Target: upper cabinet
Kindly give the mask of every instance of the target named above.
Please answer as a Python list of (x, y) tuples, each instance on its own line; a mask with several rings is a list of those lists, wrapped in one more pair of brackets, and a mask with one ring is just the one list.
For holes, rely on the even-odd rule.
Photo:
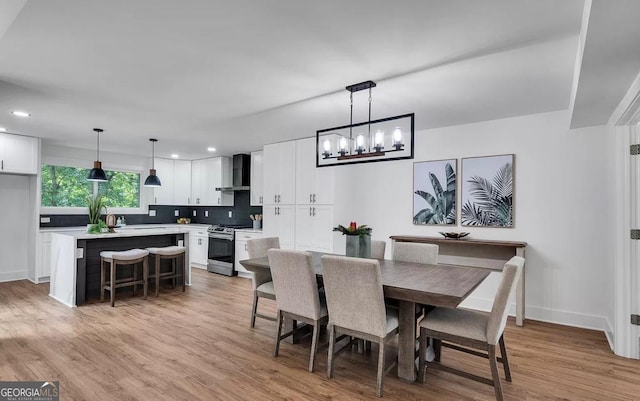
[(262, 206), (264, 202), (263, 201), (263, 151), (255, 151), (251, 153), (251, 175), (250, 182), (251, 186), (250, 195), (250, 206)]
[(264, 186), (263, 199), (263, 204), (295, 204), (295, 189), (296, 181), (295, 162), (296, 146), (295, 141), (288, 141), (264, 146), (263, 161)]
[(39, 169), (38, 160), (38, 138), (7, 134), (0, 134), (0, 172), (4, 173), (25, 174), (38, 174)]
[(154, 197), (152, 203), (160, 205), (189, 205), (191, 194), (191, 161), (156, 158), (154, 162), (156, 173), (160, 180), (162, 185), (153, 189), (154, 193)]
[(232, 180), (232, 159), (229, 157), (219, 157), (215, 158), (203, 159), (192, 161), (191, 190), (191, 204), (198, 206), (234, 206), (234, 197), (233, 192), (224, 192), (218, 191), (214, 188), (231, 186)]
[(296, 180), (296, 204), (316, 204), (329, 205), (334, 203), (334, 167), (327, 167), (317, 168), (315, 156), (315, 138), (308, 138), (295, 141), (296, 147), (295, 158), (297, 179)]

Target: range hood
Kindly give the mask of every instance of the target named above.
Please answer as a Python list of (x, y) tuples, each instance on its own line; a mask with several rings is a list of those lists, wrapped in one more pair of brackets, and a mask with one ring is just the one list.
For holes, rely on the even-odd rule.
[(233, 171), (232, 173), (233, 183), (231, 187), (225, 187), (215, 188), (216, 190), (223, 191), (243, 191), (250, 190), (250, 172), (251, 158), (249, 154), (237, 154), (233, 156)]

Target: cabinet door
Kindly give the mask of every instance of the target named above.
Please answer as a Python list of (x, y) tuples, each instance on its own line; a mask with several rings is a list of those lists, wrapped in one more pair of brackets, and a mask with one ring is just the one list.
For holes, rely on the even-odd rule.
[(201, 206), (199, 205), (204, 205), (205, 194), (203, 190), (206, 185), (205, 181), (206, 171), (206, 159), (192, 161), (192, 183), (191, 185), (192, 189), (191, 204)]
[(262, 206), (263, 202), (263, 151), (256, 151), (251, 153), (251, 176), (250, 205), (252, 206)]
[(206, 267), (207, 263), (208, 249), (208, 237), (202, 236), (190, 235), (190, 239), (189, 243), (190, 247), (189, 252), (190, 260), (190, 264), (196, 264), (201, 266), (199, 267)]
[(279, 237), (281, 249), (295, 249), (295, 206), (291, 205), (265, 205), (263, 209), (263, 237)]
[(39, 167), (38, 164), (38, 139), (36, 138), (17, 135), (4, 134), (0, 134), (0, 159), (2, 159), (0, 165), (2, 171), (6, 172), (24, 174), (38, 174)]
[(295, 170), (297, 178), (295, 182), (296, 194), (295, 200), (297, 204), (309, 204), (313, 203), (313, 195), (315, 191), (316, 183), (316, 176), (315, 157), (313, 157), (315, 153), (315, 138), (307, 138), (296, 141), (296, 149), (295, 156), (296, 168)]
[(314, 204), (325, 205), (332, 205), (334, 202), (334, 186), (335, 180), (334, 176), (336, 167), (324, 167), (320, 168), (315, 168), (315, 187), (313, 193)]
[(268, 205), (277, 203), (277, 196), (280, 191), (280, 182), (279, 178), (280, 168), (280, 151), (279, 144), (273, 144), (269, 145), (265, 145), (263, 153), (263, 182), (264, 186), (263, 191), (263, 204)]
[(161, 205), (174, 205), (174, 161), (169, 159), (155, 158), (154, 163), (157, 175), (161, 182), (162, 186), (154, 188), (154, 196), (153, 203)]
[(235, 258), (234, 267), (236, 271), (237, 271), (239, 275), (248, 276), (251, 274), (247, 271), (239, 262), (241, 260), (249, 259), (247, 245), (247, 241), (237, 240), (235, 242)]
[(189, 205), (191, 198), (191, 161), (175, 160), (174, 163), (174, 189), (173, 194), (174, 200), (174, 204), (179, 205)]
[(206, 159), (206, 184), (204, 189), (205, 195), (204, 205), (216, 206), (221, 204), (221, 192), (215, 190), (216, 187), (220, 187), (222, 185), (221, 176), (221, 168), (222, 170), (221, 161), (221, 157)]
[[(290, 141), (281, 143), (280, 144), (280, 172), (279, 177), (280, 180), (279, 203), (284, 204), (296, 204), (295, 192), (296, 176), (296, 171), (295, 150), (296, 146), (295, 141)], [(301, 179), (305, 179), (305, 177), (301, 177)]]
[(314, 244), (314, 235), (315, 231), (313, 227), (315, 220), (312, 213), (313, 209), (311, 205), (297, 205), (295, 209), (295, 249), (302, 251), (313, 250)]
[(42, 248), (41, 267), (37, 279), (50, 276), (51, 264), (51, 242), (42, 242)]
[(312, 205), (312, 212), (313, 222), (312, 226), (313, 234), (313, 244), (310, 250), (321, 252), (326, 252), (330, 253), (333, 252), (333, 206), (323, 205)]

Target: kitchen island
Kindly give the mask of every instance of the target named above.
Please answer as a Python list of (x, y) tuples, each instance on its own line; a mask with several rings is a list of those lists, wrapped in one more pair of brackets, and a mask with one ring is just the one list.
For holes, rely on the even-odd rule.
[[(113, 233), (90, 234), (83, 230), (58, 232), (51, 233), (51, 267), (50, 296), (62, 303), (71, 307), (86, 303), (89, 298), (98, 298), (99, 292), (100, 252), (104, 250), (119, 251), (136, 248), (159, 247), (174, 245), (181, 245), (186, 247), (185, 259), (189, 261), (189, 229), (181, 227), (151, 227), (139, 226), (118, 229)], [(186, 284), (191, 285), (190, 267), (187, 263), (186, 276)], [(169, 265), (161, 265), (162, 270), (167, 269)]]

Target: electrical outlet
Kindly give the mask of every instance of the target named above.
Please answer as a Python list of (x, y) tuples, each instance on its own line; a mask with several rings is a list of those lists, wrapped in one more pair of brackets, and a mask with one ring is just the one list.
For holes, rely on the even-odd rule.
[(192, 215), (193, 213), (193, 217), (196, 217), (197, 215), (197, 211), (195, 210), (194, 209)]
[(209, 211), (207, 210), (205, 210), (204, 215), (204, 217), (209, 217)]
[(151, 217), (155, 217), (156, 215), (156, 210), (151, 209), (150, 211), (149, 209), (149, 216)]
[(76, 259), (82, 259), (84, 256), (84, 248), (76, 248)]
[(228, 217), (231, 218), (232, 218), (233, 212), (230, 210), (228, 213)]
[(40, 219), (40, 223), (50, 223), (51, 220), (50, 217), (41, 217)]
[(179, 210), (174, 210), (174, 216), (179, 217)]

